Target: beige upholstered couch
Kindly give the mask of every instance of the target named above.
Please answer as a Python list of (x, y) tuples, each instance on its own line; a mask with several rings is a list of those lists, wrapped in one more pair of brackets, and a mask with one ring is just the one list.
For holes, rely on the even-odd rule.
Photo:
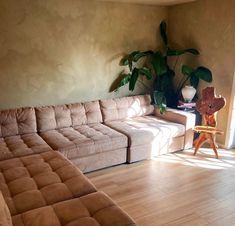
[(63, 105), (38, 107), (34, 108), (29, 107), (17, 109), (0, 111), (0, 160), (53, 150), (57, 150), (74, 163), (84, 172), (88, 172), (94, 170), (127, 162), (131, 163), (137, 161), (150, 158), (157, 155), (192, 147), (192, 127), (194, 126), (195, 118), (193, 114), (175, 110), (169, 110), (163, 115), (159, 114), (151, 104), (150, 95), (143, 95), (141, 96), (136, 96), (80, 103)]
[(0, 111), (0, 225), (8, 226), (12, 225), (17, 226), (98, 226), (135, 226), (134, 221), (124, 212), (105, 194), (97, 190), (75, 165), (85, 172), (105, 167), (128, 162), (133, 162), (149, 158), (153, 156), (192, 147), (192, 130), (195, 120), (194, 115), (174, 110), (169, 110), (163, 115), (159, 114), (150, 103), (150, 95), (139, 96), (129, 97), (65, 105), (38, 107), (34, 108), (30, 107)]

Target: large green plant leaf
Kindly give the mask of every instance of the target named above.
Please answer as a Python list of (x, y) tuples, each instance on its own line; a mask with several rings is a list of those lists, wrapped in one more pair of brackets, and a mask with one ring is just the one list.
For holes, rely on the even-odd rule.
[(155, 52), (152, 56), (152, 58), (151, 62), (155, 72), (157, 76), (161, 76), (163, 74), (167, 72), (167, 65), (164, 57), (160, 51)]
[(172, 49), (168, 48), (167, 52), (167, 56), (179, 56), (186, 53), (190, 53), (194, 55), (198, 55), (200, 54), (198, 50), (194, 49), (188, 49), (180, 50)]
[(120, 60), (120, 66), (127, 66), (129, 64), (128, 60), (128, 56), (130, 55), (128, 55), (124, 57)]
[(193, 72), (193, 68), (189, 66), (185, 65), (183, 65), (181, 70), (184, 75), (191, 76), (192, 72)]
[(148, 50), (150, 51), (139, 52), (141, 51), (134, 51), (131, 53), (123, 57), (120, 61), (120, 65), (122, 66), (126, 66), (128, 65), (131, 72), (133, 68), (133, 62), (136, 62), (143, 57), (150, 55), (154, 53), (152, 50)]
[(129, 53), (128, 59), (128, 63), (130, 71), (134, 70), (133, 69), (133, 64), (135, 56), (139, 54), (141, 52), (139, 51), (133, 51), (130, 55)]
[(208, 68), (204, 67), (200, 66), (202, 67), (198, 67), (195, 71), (194, 73), (198, 78), (210, 83), (210, 81), (211, 83), (213, 79), (212, 78), (212, 74), (210, 70)]
[(132, 71), (133, 67), (133, 63), (134, 59), (136, 56), (136, 55), (140, 54), (140, 51), (133, 51), (133, 52), (125, 56), (121, 59), (120, 64), (122, 66), (127, 66), (128, 64), (130, 71)]
[(131, 74), (132, 73), (127, 73), (129, 74), (122, 74), (123, 77), (118, 85), (118, 87), (114, 90), (116, 91), (120, 90), (118, 89), (125, 85), (129, 83), (130, 82)]
[(167, 25), (165, 21), (162, 21), (160, 25), (160, 31), (161, 37), (166, 47), (167, 46), (168, 46), (167, 29)]
[(152, 73), (151, 69), (147, 68), (148, 67), (144, 67), (139, 69), (139, 74), (141, 74), (145, 76), (148, 80), (151, 80), (152, 78)]
[(129, 90), (131, 91), (135, 90), (134, 89), (139, 76), (139, 69), (135, 68), (134, 68), (133, 72), (132, 72), (129, 84)]
[(197, 89), (199, 82), (199, 77), (193, 72), (191, 75), (190, 80), (190, 84), (196, 89)]

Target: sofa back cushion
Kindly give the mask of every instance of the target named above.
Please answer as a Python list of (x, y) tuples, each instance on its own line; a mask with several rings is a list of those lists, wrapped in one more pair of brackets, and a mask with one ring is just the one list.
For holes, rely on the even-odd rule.
[(12, 226), (12, 221), (10, 212), (6, 203), (2, 195), (2, 193), (0, 190), (0, 226)]
[(148, 115), (152, 114), (154, 109), (153, 105), (151, 105), (151, 99), (150, 95), (137, 95), (139, 96), (134, 96), (119, 98), (109, 99), (105, 100), (101, 100), (100, 103), (102, 113), (104, 122), (115, 120), (120, 120), (122, 119), (135, 117), (139, 116)]
[(29, 107), (25, 107), (25, 108), (12, 109), (8, 110), (4, 110), (0, 111), (0, 137), (7, 137), (17, 135), (21, 135), (25, 134), (34, 133), (37, 131), (36, 124), (36, 119), (35, 112), (34, 108)]
[(77, 126), (85, 124), (98, 123), (102, 122), (102, 117), (100, 108), (99, 103), (98, 101), (93, 101), (89, 102), (79, 103), (64, 105), (50, 106), (38, 107), (36, 108), (36, 112), (38, 131), (41, 132), (57, 129), (66, 128), (66, 127)]

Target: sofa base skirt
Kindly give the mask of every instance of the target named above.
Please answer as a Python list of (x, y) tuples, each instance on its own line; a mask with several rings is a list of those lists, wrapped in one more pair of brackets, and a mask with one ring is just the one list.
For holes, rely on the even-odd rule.
[(154, 142), (151, 144), (145, 144), (131, 147), (128, 149), (127, 162), (130, 163), (138, 161), (147, 159), (151, 159), (152, 157), (161, 155), (174, 152), (176, 151), (183, 150), (184, 148), (184, 136), (179, 136), (181, 137), (175, 137), (171, 139), (164, 142), (165, 141), (158, 141)]
[(119, 149), (106, 152), (103, 152), (92, 155), (81, 157), (73, 159), (69, 159), (84, 173), (85, 173), (115, 165), (126, 163), (127, 157), (127, 149), (125, 148), (121, 149)]

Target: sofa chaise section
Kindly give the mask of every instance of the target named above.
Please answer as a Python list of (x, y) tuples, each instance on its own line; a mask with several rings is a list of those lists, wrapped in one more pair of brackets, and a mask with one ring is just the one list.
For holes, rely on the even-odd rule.
[(126, 162), (127, 148), (127, 137), (107, 126), (102, 124), (102, 117), (98, 100), (90, 102), (80, 103), (75, 104), (40, 107), (36, 108), (36, 112), (38, 129), (39, 134), (53, 150), (57, 150), (73, 162), (84, 172), (86, 172), (113, 165), (121, 164)]
[(96, 192), (82, 197), (54, 204), (53, 205), (40, 208), (17, 215), (13, 217), (13, 226), (78, 226), (136, 226), (133, 220), (123, 211), (106, 195), (102, 192)]
[(106, 195), (102, 192), (98, 192), (96, 189), (82, 173), (78, 168), (56, 151), (51, 151), (43, 153), (0, 161), (0, 224), (7, 226), (82, 226), (86, 225), (93, 226), (136, 226), (133, 220), (123, 211)]
[(36, 117), (34, 108), (28, 107), (24, 107), (26, 108), (21, 108), (8, 110), (4, 110), (0, 111), (0, 160), (2, 160), (35, 153), (39, 153), (48, 151), (52, 150), (50, 146), (37, 134)]
[(110, 127), (124, 134), (129, 137), (128, 148), (128, 155), (127, 162), (133, 162), (150, 158), (159, 155), (184, 149), (185, 145), (185, 134), (186, 130), (185, 123), (171, 121), (164, 119), (164, 114), (160, 117), (155, 113), (156, 111), (151, 104), (151, 99), (149, 95), (141, 95), (143, 96), (138, 96), (119, 98), (104, 100), (100, 100), (101, 110), (103, 115), (104, 123)]
[(71, 199), (79, 197), (96, 191), (96, 189), (80, 171), (80, 170), (73, 165), (58, 152), (54, 151), (51, 151), (39, 154), (35, 154), (17, 158), (13, 158), (8, 160), (0, 161), (0, 189), (8, 206), (12, 216), (23, 213), (27, 211)]

